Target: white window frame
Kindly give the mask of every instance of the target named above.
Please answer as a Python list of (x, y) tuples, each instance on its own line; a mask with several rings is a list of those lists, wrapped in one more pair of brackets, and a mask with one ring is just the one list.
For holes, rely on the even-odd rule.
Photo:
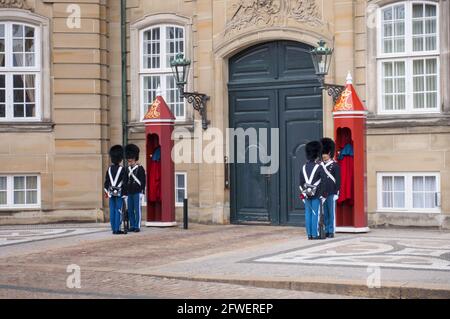
[[(397, 2), (381, 7), (377, 9), (377, 24), (378, 28), (377, 37), (377, 75), (378, 73), (377, 86), (378, 114), (383, 115), (414, 114), (428, 114), (441, 112), (441, 98), (440, 75), (440, 36), (439, 21), (440, 8), (439, 3), (427, 1), (405, 1), (401, 2)], [(420, 59), (430, 59), (437, 58), (437, 104), (435, 108), (414, 109), (413, 100), (413, 61)], [(414, 4), (428, 4), (436, 6), (436, 50), (424, 51), (413, 51), (412, 14), (412, 9)], [(406, 94), (405, 105), (405, 110), (386, 110), (384, 105), (383, 92), (383, 62), (394, 62), (397, 61), (405, 61), (405, 90)], [(405, 7), (405, 52), (383, 53), (383, 25), (382, 14), (383, 10), (392, 7), (397, 6), (402, 3)]]
[[(188, 191), (187, 180), (187, 172), (175, 172), (175, 184), (174, 182), (175, 190), (175, 203), (176, 207), (183, 207), (184, 203), (182, 202), (177, 202), (177, 191), (183, 189), (185, 192), (185, 198), (187, 198)], [(185, 186), (184, 188), (180, 187), (177, 187), (177, 176), (179, 176), (180, 175), (184, 177)]]
[[(7, 177), (7, 205), (0, 205), (0, 210), (9, 210), (32, 209), (41, 209), (41, 178), (39, 174), (16, 174), (12, 175), (0, 175), (0, 177)], [(14, 177), (37, 177), (37, 204), (14, 204)]]
[[(0, 21), (0, 24), (5, 24), (5, 67), (0, 67), (0, 74), (5, 74), (6, 102), (6, 117), (0, 118), (0, 122), (32, 122), (41, 121), (42, 117), (41, 94), (42, 68), (41, 54), (42, 32), (40, 27), (32, 24), (20, 21), (9, 20), (7, 21)], [(12, 53), (13, 43), (13, 37), (7, 35), (12, 35), (12, 24), (17, 24), (34, 28), (35, 32), (35, 67), (13, 67)], [(35, 75), (35, 117), (13, 117), (14, 107), (14, 100), (13, 75), (26, 75), (29, 74)]]
[[(440, 173), (430, 172), (407, 172), (409, 173), (401, 172), (377, 172), (377, 212), (394, 212), (417, 213), (441, 213), (442, 200), (441, 195), (441, 188)], [(431, 176), (436, 178), (436, 182), (438, 197), (438, 205), (434, 208), (413, 208), (413, 181), (413, 177), (424, 177)], [(382, 189), (383, 183), (382, 181), (383, 177), (398, 177), (405, 177), (405, 208), (387, 208), (383, 207), (383, 202)]]
[[(140, 121), (142, 121), (145, 115), (144, 94), (144, 76), (160, 76), (160, 89), (165, 100), (167, 87), (166, 80), (166, 75), (172, 75), (172, 70), (170, 65), (165, 65), (167, 52), (166, 48), (167, 38), (166, 31), (168, 27), (180, 28), (183, 29), (183, 51), (186, 57), (187, 54), (186, 49), (186, 44), (187, 38), (185, 26), (174, 24), (154, 24), (139, 31), (139, 89), (140, 87), (139, 97)], [(160, 28), (160, 68), (144, 68), (144, 55), (143, 53), (144, 33), (155, 28)], [(186, 105), (186, 101), (184, 98), (184, 116), (176, 116), (176, 122), (182, 122), (186, 121), (186, 114), (187, 110)]]

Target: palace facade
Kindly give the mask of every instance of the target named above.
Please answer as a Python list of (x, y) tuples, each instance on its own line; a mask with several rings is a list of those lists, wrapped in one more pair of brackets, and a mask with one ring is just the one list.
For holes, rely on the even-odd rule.
[[(303, 206), (297, 195), (299, 167), (303, 157), (303, 146), (307, 141), (333, 135), (332, 100), (319, 86), (309, 52), (321, 38), (334, 48), (333, 60), (326, 82), (344, 85), (348, 71), (352, 74), (354, 87), (369, 112), (367, 122), (367, 208), (370, 225), (433, 226), (450, 228), (450, 2), (446, 0), (378, 0), (100, 0), (2, 0), (0, 9), (0, 224), (41, 223), (68, 221), (108, 221), (107, 200), (102, 195), (104, 175), (109, 162), (108, 153), (110, 146), (122, 143), (124, 134), (145, 153), (144, 114), (157, 94), (162, 94), (176, 117), (176, 132), (202, 132), (199, 113), (181, 98), (171, 72), (170, 61), (180, 52), (192, 61), (187, 90), (208, 94), (207, 113), (210, 127), (225, 132), (227, 128), (279, 128), (279, 136), (268, 147), (279, 147), (279, 172), (271, 175), (259, 175), (260, 165), (197, 162), (192, 153), (192, 163), (176, 163), (175, 193), (179, 218), (183, 197), (189, 197), (190, 220), (205, 223), (267, 223), (275, 225), (303, 225)], [(127, 72), (122, 72), (122, 56), (126, 58)], [(194, 145), (200, 137), (194, 135), (187, 139)], [(121, 15), (126, 17), (126, 24), (122, 25)]]

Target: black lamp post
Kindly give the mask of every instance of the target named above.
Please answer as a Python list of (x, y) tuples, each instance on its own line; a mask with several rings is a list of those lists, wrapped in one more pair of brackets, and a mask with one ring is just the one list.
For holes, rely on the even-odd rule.
[(311, 50), (310, 53), (312, 57), (316, 75), (318, 76), (321, 86), (320, 88), (328, 91), (328, 95), (332, 97), (335, 104), (339, 98), (345, 87), (343, 86), (325, 83), (325, 77), (328, 73), (331, 63), (331, 59), (334, 49), (327, 47), (325, 40), (320, 40), (318, 43), (319, 46)]
[(171, 62), (172, 72), (175, 78), (178, 89), (182, 97), (187, 99), (187, 101), (193, 105), (193, 108), (199, 112), (202, 118), (202, 127), (205, 131), (208, 127), (209, 122), (207, 118), (207, 113), (206, 104), (209, 99), (207, 95), (195, 92), (185, 92), (184, 88), (187, 83), (187, 80), (191, 63), (191, 61), (185, 58), (183, 54), (179, 53)]

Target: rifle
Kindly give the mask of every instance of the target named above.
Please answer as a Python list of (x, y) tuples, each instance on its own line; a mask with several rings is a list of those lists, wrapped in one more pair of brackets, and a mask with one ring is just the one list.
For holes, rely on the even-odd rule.
[(123, 200), (122, 212), (123, 228), (124, 235), (125, 234), (127, 234), (129, 230), (129, 221), (127, 200), (125, 197)]
[(319, 238), (322, 239), (326, 239), (326, 233), (324, 221), (324, 204), (322, 200), (320, 200), (319, 213)]

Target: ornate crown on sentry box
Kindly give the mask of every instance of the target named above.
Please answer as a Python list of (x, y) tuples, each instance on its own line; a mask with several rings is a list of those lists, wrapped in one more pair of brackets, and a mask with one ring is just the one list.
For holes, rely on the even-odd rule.
[(144, 117), (144, 121), (165, 120), (175, 120), (175, 118), (170, 109), (167, 105), (163, 97), (158, 95), (155, 99), (151, 106), (149, 107), (148, 111)]
[(334, 107), (333, 112), (358, 111), (366, 111), (354, 88), (352, 84), (352, 77), (350, 73), (348, 73), (347, 78), (345, 89), (336, 103)]

